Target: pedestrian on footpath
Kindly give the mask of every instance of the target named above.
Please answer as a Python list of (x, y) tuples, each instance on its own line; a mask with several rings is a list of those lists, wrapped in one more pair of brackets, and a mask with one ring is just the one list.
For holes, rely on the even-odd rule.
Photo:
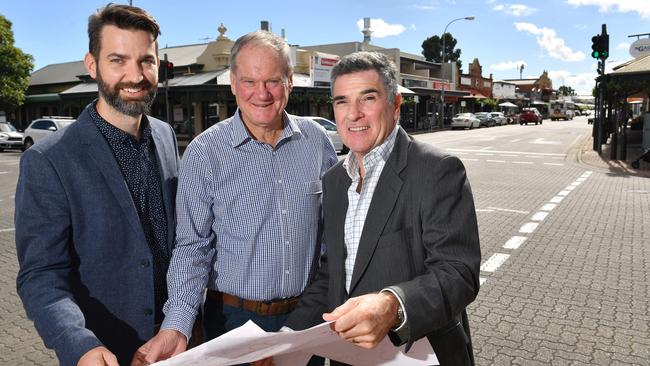
[(170, 125), (147, 115), (157, 92), (159, 58), (157, 54), (159, 26), (151, 15), (137, 7), (110, 4), (90, 16), (88, 24), (89, 50), (83, 61), (90, 76), (97, 81), (100, 96), (84, 109), (75, 123), (30, 148), (22, 155), (15, 205), (16, 246), (20, 268), (17, 279), (17, 288), (27, 313), (48, 348), (54, 349), (61, 365), (95, 366), (100, 365), (128, 365), (138, 347), (155, 334), (155, 328), (163, 319), (162, 307), (167, 297), (165, 277), (174, 240), (174, 207), (178, 166), (178, 152), (174, 132)]
[(343, 57), (333, 69), (331, 76), (332, 97), (338, 132), (351, 153), (326, 173), (323, 179), (324, 236), (328, 247), (316, 278), (304, 292), (297, 307), (287, 320), (286, 326), (294, 330), (304, 329), (326, 321), (334, 321), (333, 328), (342, 338), (363, 348), (374, 348), (387, 334), (395, 345), (406, 345), (407, 352), (414, 341), (427, 337), (441, 365), (474, 365), (466, 308), (477, 296), (479, 289), (480, 246), (473, 198), (464, 168), (459, 159), (412, 138), (397, 124), (400, 114), (401, 96), (398, 91), (397, 68), (384, 53), (358, 52)]
[(337, 160), (333, 146), (322, 127), (311, 120), (289, 115), (285, 111), (292, 85), (292, 67), (289, 47), (283, 39), (269, 32), (259, 31), (241, 36), (231, 49), (230, 72), (231, 89), (239, 107), (232, 117), (209, 128), (192, 141), (185, 152), (179, 177), (177, 239), (168, 275), (170, 297), (165, 306), (165, 318), (160, 333), (139, 349), (134, 365), (141, 365), (170, 357), (185, 350), (193, 322), (207, 290), (206, 301), (204, 306), (206, 339), (214, 338), (251, 320), (267, 331), (277, 331), (293, 309), (317, 266), (320, 252), (321, 196), (321, 177)]

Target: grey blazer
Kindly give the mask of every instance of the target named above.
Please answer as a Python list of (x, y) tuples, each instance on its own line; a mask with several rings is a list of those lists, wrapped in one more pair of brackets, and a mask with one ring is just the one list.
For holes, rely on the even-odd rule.
[(397, 292), (404, 301), (408, 322), (408, 334), (388, 333), (395, 345), (407, 344), (407, 350), (413, 342), (427, 336), (442, 365), (470, 365), (474, 363), (470, 336), (465, 309), (477, 296), (479, 288), (480, 247), (474, 203), (463, 165), (458, 158), (443, 153), (428, 145), (415, 141), (400, 128), (397, 135), (394, 148), (382, 172), (369, 209), (359, 245), (349, 295), (345, 289), (345, 262), (344, 224), (348, 204), (347, 190), (351, 182), (340, 161), (323, 177), (323, 198), (324, 230), (326, 251), (315, 279), (305, 291), (297, 308), (285, 324), (293, 329), (302, 329), (322, 322), (322, 312), (331, 310), (345, 302), (348, 298), (378, 291), (389, 286)]
[[(47, 347), (54, 349), (62, 365), (76, 365), (80, 357), (93, 347), (103, 345), (117, 355), (120, 364), (129, 364), (136, 349), (154, 335), (154, 285), (151, 253), (142, 230), (137, 212), (120, 169), (109, 146), (90, 117), (87, 107), (72, 125), (26, 151), (21, 158), (19, 178), (15, 198), (16, 245), (20, 268), (17, 278), (17, 288), (27, 313)], [(171, 252), (174, 239), (174, 207), (178, 166), (178, 152), (174, 133), (169, 124), (149, 117), (160, 169), (164, 203), (168, 226), (167, 244)]]

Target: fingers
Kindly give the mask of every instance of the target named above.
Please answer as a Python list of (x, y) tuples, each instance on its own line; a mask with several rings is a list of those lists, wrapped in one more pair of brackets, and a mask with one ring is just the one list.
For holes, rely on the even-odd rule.
[(271, 357), (261, 360), (257, 361), (251, 363), (251, 366), (274, 366), (273, 358)]
[(104, 360), (104, 364), (107, 366), (119, 366), (118, 360), (117, 359), (115, 355), (107, 351), (102, 354)]

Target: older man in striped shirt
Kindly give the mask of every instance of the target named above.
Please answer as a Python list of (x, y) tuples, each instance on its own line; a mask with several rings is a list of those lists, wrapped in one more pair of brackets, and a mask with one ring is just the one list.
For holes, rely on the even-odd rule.
[(267, 331), (277, 331), (283, 324), (308, 282), (317, 263), (320, 244), (321, 202), (321, 177), (337, 160), (333, 146), (322, 128), (310, 120), (289, 115), (284, 111), (292, 85), (292, 69), (288, 45), (283, 40), (269, 32), (257, 31), (243, 36), (235, 42), (231, 52), (231, 88), (239, 107), (234, 116), (215, 125), (198, 136), (187, 148), (181, 166), (177, 204), (177, 237), (168, 275), (169, 299), (164, 307), (165, 317), (160, 333), (141, 348), (136, 356), (134, 364), (150, 362), (167, 358), (185, 350), (198, 309), (204, 299), (204, 290), (208, 288), (205, 308), (206, 339), (212, 338), (252, 320)]

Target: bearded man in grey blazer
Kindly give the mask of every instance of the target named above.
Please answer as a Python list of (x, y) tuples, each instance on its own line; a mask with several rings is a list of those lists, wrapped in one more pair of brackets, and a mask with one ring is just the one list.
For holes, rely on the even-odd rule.
[(343, 338), (364, 348), (374, 348), (387, 334), (395, 345), (407, 344), (406, 351), (417, 340), (426, 336), (442, 365), (474, 365), (466, 307), (476, 298), (479, 288), (480, 247), (473, 198), (465, 170), (460, 160), (429, 145), (416, 141), (397, 125), (400, 113), (401, 96), (397, 89), (398, 72), (390, 58), (380, 53), (358, 52), (342, 58), (332, 71), (332, 97), (338, 132), (350, 152), (347, 157), (329, 170), (323, 178), (323, 204), (326, 251), (315, 281), (305, 290), (298, 305), (285, 324), (291, 329), (303, 329), (325, 321), (335, 321), (333, 327)]

